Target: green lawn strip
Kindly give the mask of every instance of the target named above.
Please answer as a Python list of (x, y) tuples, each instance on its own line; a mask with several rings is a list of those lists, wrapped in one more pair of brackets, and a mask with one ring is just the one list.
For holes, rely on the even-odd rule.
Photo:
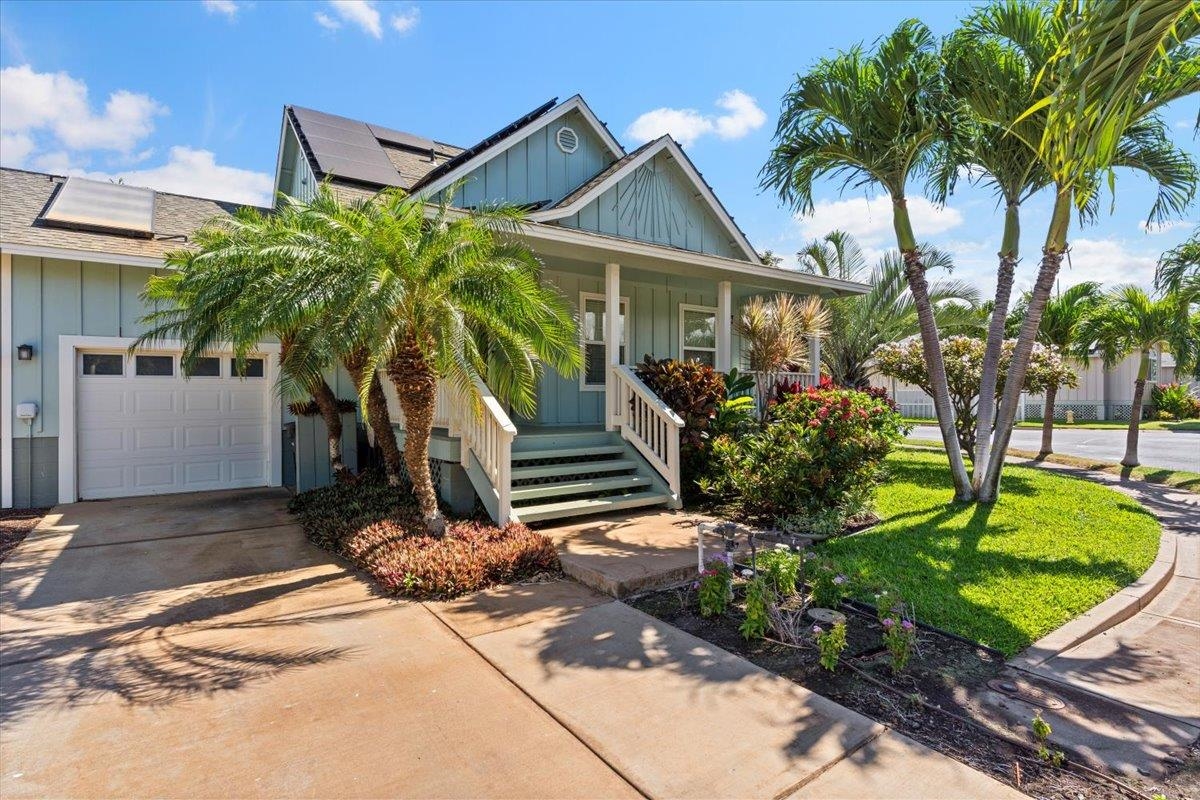
[[(1200, 431), (1200, 420), (1169, 421), (1153, 420), (1142, 421), (1139, 426), (1141, 430), (1164, 430), (1188, 432), (1195, 431)], [(1055, 425), (1055, 430), (1069, 430), (1073, 429), (1088, 430), (1126, 430), (1129, 422), (1112, 420), (1094, 421), (1078, 422), (1071, 424), (1060, 422)], [(937, 420), (929, 419), (905, 418), (904, 423), (916, 425), (937, 426)], [(1039, 421), (1018, 422), (1015, 427), (1030, 429), (1041, 429), (1043, 424)]]
[(995, 505), (955, 504), (944, 454), (903, 450), (890, 455), (887, 463), (892, 479), (879, 491), (878, 510), (885, 521), (864, 534), (826, 542), (818, 548), (852, 578), (856, 597), (871, 602), (878, 587), (896, 590), (914, 609), (919, 620), (957, 633), (1011, 655), (1133, 582), (1149, 567), (1156, 555), (1160, 528), (1155, 518), (1128, 497), (1098, 484), (1029, 467), (1013, 466), (1005, 469), (1005, 490)]

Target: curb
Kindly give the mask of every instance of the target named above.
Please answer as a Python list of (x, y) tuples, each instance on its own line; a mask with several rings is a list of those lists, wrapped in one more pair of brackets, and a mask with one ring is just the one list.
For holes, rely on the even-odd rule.
[(1149, 604), (1166, 586), (1175, 573), (1178, 556), (1178, 534), (1163, 530), (1160, 539), (1160, 546), (1155, 561), (1139, 579), (1091, 609), (1038, 640), (1024, 651), (1007, 662), (1012, 667), (1031, 671), (1060, 654), (1132, 617)]

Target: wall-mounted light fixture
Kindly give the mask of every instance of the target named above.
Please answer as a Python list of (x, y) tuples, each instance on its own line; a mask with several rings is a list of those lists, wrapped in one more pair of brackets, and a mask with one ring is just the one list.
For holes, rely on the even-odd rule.
[(17, 349), (17, 356), (19, 361), (31, 361), (35, 350), (31, 344), (20, 344)]

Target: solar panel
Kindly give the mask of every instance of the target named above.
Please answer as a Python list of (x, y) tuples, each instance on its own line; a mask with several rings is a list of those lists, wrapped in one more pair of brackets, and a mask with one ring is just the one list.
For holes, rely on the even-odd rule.
[(321, 172), (327, 175), (383, 186), (400, 185), (400, 176), (375, 137), (365, 123), (292, 105), (292, 111), (299, 127), (299, 132), (311, 150)]
[(73, 177), (69, 177), (59, 188), (41, 217), (41, 221), (55, 226), (107, 232), (117, 232), (147, 238), (154, 236), (155, 193), (153, 189)]

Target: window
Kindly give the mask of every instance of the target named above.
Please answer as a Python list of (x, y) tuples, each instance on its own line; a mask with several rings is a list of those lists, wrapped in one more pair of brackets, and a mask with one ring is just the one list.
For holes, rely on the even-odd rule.
[(220, 359), (216, 357), (202, 357), (197, 359), (195, 363), (190, 370), (185, 370), (186, 377), (220, 377)]
[(245, 358), (242, 362), (240, 370), (237, 359), (230, 359), (230, 372), (231, 376), (246, 378), (260, 378), (264, 377), (264, 360), (261, 358)]
[[(605, 296), (583, 293), (581, 297), (584, 370), (582, 377), (582, 389), (592, 391), (604, 390), (606, 382), (606, 349), (604, 337)], [(620, 363), (626, 363), (626, 339), (625, 326), (628, 309), (628, 298), (622, 298), (620, 304), (620, 338), (619, 357)]]
[(716, 332), (717, 312), (716, 308), (680, 304), (680, 348), (682, 360), (695, 360), (710, 366), (715, 366), (716, 348)]
[(135, 375), (140, 376), (172, 376), (174, 372), (174, 357), (167, 355), (136, 355), (135, 360)]
[(124, 367), (123, 355), (118, 354), (82, 354), (82, 375), (97, 375), (118, 376), (123, 375)]

